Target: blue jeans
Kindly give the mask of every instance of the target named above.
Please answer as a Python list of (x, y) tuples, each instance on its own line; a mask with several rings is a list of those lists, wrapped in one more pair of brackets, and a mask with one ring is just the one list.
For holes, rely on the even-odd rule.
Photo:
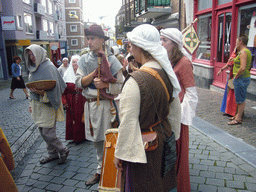
[(234, 79), (233, 81), (234, 85), (235, 99), (237, 104), (240, 104), (245, 102), (247, 91), (247, 87), (249, 86), (251, 79), (250, 77), (245, 78), (239, 77), (238, 79)]

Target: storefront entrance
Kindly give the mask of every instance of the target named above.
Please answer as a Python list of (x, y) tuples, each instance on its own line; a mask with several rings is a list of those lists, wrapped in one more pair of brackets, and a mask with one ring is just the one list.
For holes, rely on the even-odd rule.
[(218, 11), (216, 16), (216, 28), (214, 29), (216, 33), (216, 40), (214, 43), (214, 55), (213, 59), (214, 71), (214, 78), (213, 85), (224, 88), (227, 80), (227, 74), (224, 70), (219, 76), (217, 74), (220, 69), (225, 66), (228, 61), (230, 55), (230, 51), (232, 52), (230, 45), (231, 43), (231, 33), (232, 35), (231, 26), (231, 20), (232, 18), (231, 9), (226, 9), (228, 10)]

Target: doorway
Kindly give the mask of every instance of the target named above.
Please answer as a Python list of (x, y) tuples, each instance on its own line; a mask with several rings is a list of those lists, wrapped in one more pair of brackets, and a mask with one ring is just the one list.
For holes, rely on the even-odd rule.
[(231, 10), (223, 10), (225, 11), (220, 11), (217, 13), (216, 28), (215, 30), (217, 34), (216, 36), (216, 40), (214, 48), (214, 78), (213, 85), (223, 88), (225, 88), (225, 85), (227, 81), (227, 75), (226, 70), (222, 72), (219, 76), (217, 74), (220, 69), (225, 66), (230, 56), (230, 52), (234, 51), (230, 49), (231, 33), (232, 33), (231, 28), (231, 21), (232, 17)]

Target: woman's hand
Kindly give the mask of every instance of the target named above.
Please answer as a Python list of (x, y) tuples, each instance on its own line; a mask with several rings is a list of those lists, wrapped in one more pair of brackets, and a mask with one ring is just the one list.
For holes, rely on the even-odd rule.
[(113, 161), (116, 168), (116, 169), (121, 170), (123, 170), (122, 164), (122, 160), (118, 159), (119, 158), (114, 157), (114, 161)]
[(222, 70), (219, 70), (218, 74), (217, 72), (217, 76), (219, 76), (221, 74)]
[(29, 87), (30, 91), (43, 96), (45, 92), (44, 90), (38, 90), (34, 88), (30, 88)]
[(17, 77), (17, 80), (20, 81), (20, 77)]
[(32, 107), (28, 107), (29, 112), (32, 113)]

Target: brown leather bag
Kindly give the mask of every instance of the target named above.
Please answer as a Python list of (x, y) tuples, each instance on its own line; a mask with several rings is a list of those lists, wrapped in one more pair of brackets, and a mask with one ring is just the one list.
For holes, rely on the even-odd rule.
[(142, 134), (142, 138), (145, 150), (146, 151), (151, 151), (155, 150), (158, 146), (158, 137), (156, 131), (151, 131), (149, 132), (143, 132)]

